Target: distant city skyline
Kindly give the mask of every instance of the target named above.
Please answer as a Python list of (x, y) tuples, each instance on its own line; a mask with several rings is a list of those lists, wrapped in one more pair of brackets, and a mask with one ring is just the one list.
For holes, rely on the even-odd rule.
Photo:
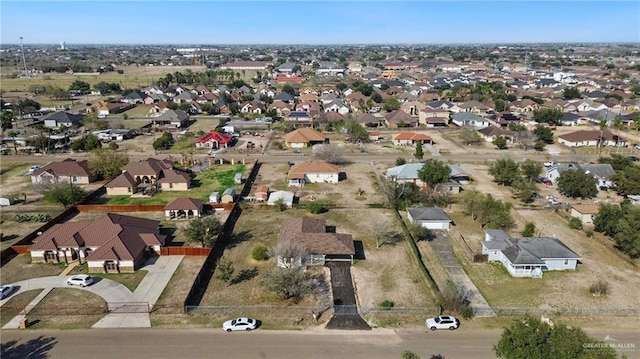
[(21, 36), (25, 44), (123, 44), (248, 45), (433, 44), (558, 43), (635, 43), (640, 42), (640, 1), (427, 1), (151, 1), (26, 1), (2, 0), (1, 7), (1, 44), (19, 44)]

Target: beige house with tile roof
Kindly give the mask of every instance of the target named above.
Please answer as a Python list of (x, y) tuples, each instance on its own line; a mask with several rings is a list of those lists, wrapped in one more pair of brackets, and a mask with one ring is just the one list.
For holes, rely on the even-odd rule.
[(68, 183), (71, 182), (75, 184), (88, 184), (95, 181), (96, 177), (90, 172), (87, 160), (78, 161), (68, 158), (59, 162), (52, 162), (34, 172), (31, 176), (32, 183), (43, 184)]
[(164, 245), (166, 236), (159, 234), (159, 221), (111, 213), (107, 213), (103, 216), (93, 220), (77, 221), (64, 223), (55, 225), (34, 239), (30, 249), (32, 261), (36, 262), (69, 263), (76, 260), (88, 263), (89, 272), (115, 273), (126, 272), (134, 272), (143, 261), (146, 253), (160, 253), (160, 247)]
[(286, 147), (293, 148), (304, 148), (312, 146), (316, 144), (328, 143), (326, 136), (319, 132), (310, 128), (305, 127), (290, 132), (285, 135), (285, 143)]

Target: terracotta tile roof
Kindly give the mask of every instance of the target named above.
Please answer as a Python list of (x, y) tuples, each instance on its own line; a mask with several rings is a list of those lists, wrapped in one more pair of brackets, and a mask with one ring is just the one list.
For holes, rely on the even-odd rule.
[(216, 143), (222, 144), (226, 144), (230, 142), (232, 138), (231, 134), (222, 133), (215, 131), (211, 131), (207, 133), (206, 133), (199, 138), (198, 137), (197, 143), (205, 143), (211, 141), (218, 142)]
[(431, 137), (425, 134), (416, 133), (410, 132), (401, 132), (394, 136), (394, 140), (424, 140), (431, 141), (432, 139)]
[(71, 176), (90, 177), (90, 172), (87, 160), (78, 161), (68, 158), (59, 162), (52, 162), (46, 165), (35, 172), (31, 175), (36, 177), (45, 172), (51, 173), (56, 176)]
[(285, 142), (290, 143), (299, 143), (320, 142), (324, 142), (326, 138), (323, 134), (310, 128), (301, 128), (288, 133), (285, 136)]
[(202, 211), (203, 205), (203, 201), (197, 199), (187, 198), (178, 198), (168, 204), (163, 208), (166, 210), (195, 210)]
[(323, 219), (307, 217), (301, 218), (288, 218), (284, 220), (281, 226), (279, 241), (291, 241), (303, 244), (309, 254), (316, 254), (335, 255), (346, 254), (351, 255), (355, 254), (355, 249), (352, 236), (348, 234), (326, 233), (326, 225)]
[(304, 178), (304, 174), (315, 173), (339, 173), (340, 169), (338, 166), (324, 162), (313, 161), (311, 162), (306, 162), (294, 165), (290, 169), (289, 174), (289, 178)]

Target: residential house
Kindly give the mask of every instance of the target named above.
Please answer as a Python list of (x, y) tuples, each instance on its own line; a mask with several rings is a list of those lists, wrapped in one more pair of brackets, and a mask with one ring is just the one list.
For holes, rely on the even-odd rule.
[(311, 126), (313, 122), (312, 116), (309, 111), (295, 109), (295, 111), (290, 111), (288, 115), (284, 119), (286, 123), (290, 123), (296, 126)]
[(124, 172), (109, 182), (105, 185), (106, 191), (106, 196), (127, 195), (132, 195), (138, 191), (138, 184), (134, 178), (128, 172)]
[(582, 258), (574, 252), (558, 239), (549, 237), (535, 237), (513, 238), (502, 230), (485, 230), (485, 240), (482, 244), (482, 253), (488, 255), (489, 261), (500, 261), (510, 274), (515, 277), (522, 277), (541, 278), (543, 275), (543, 271), (554, 270), (575, 270), (578, 262)]
[(114, 102), (109, 102), (100, 100), (92, 105), (92, 110), (98, 114), (98, 118), (103, 118), (111, 114), (116, 114), (124, 112), (135, 107), (135, 104), (128, 103)]
[(368, 113), (358, 113), (360, 114), (356, 115), (355, 120), (360, 124), (366, 128), (371, 128), (375, 127), (376, 128), (381, 126), (385, 118), (381, 117), (377, 117), (372, 115)]
[(294, 192), (288, 191), (275, 191), (270, 193), (268, 197), (267, 204), (272, 206), (280, 201), (289, 208), (292, 207), (295, 199)]
[(120, 101), (124, 103), (133, 104), (144, 104), (146, 99), (150, 96), (145, 93), (141, 91), (135, 90), (123, 96)]
[(301, 128), (290, 132), (285, 135), (285, 146), (289, 148), (303, 148), (310, 147), (316, 144), (328, 143), (328, 138), (319, 132), (310, 128)]
[(593, 224), (593, 220), (594, 220), (599, 211), (599, 206), (594, 203), (589, 204), (576, 204), (572, 206), (570, 214), (572, 218), (573, 217), (578, 218), (583, 225), (588, 225)]
[(569, 147), (598, 146), (608, 146), (623, 147), (627, 145), (627, 141), (623, 138), (607, 130), (602, 132), (598, 130), (578, 130), (580, 131), (573, 132), (558, 136), (558, 142)]
[(531, 113), (539, 108), (539, 104), (529, 99), (524, 99), (522, 100), (514, 101), (510, 104), (509, 109), (511, 111), (517, 113)]
[(107, 189), (107, 195), (113, 195), (132, 194), (139, 191), (153, 188), (168, 191), (185, 191), (190, 188), (191, 178), (189, 174), (173, 168), (173, 162), (168, 160), (161, 160), (153, 158), (149, 158), (142, 161), (128, 163), (122, 170), (121, 174), (106, 185)]
[(407, 207), (407, 216), (410, 222), (415, 225), (432, 230), (448, 230), (452, 221), (450, 217), (441, 208), (435, 207), (419, 207), (421, 208)]
[(461, 109), (460, 112), (464, 112), (471, 113), (478, 115), (485, 113), (490, 109), (489, 107), (479, 102), (480, 101), (470, 100), (472, 101), (467, 101), (458, 105), (459, 108)]
[(68, 182), (75, 184), (88, 184), (96, 180), (96, 176), (91, 173), (87, 160), (78, 161), (68, 158), (59, 162), (51, 162), (37, 170), (30, 176), (32, 183), (43, 184), (70, 183)]
[(468, 127), (478, 129), (490, 126), (490, 122), (486, 119), (474, 113), (468, 112), (459, 112), (457, 113), (453, 113), (451, 117), (451, 121), (455, 124), (460, 127)]
[(413, 117), (401, 110), (397, 110), (389, 113), (384, 116), (385, 125), (389, 128), (417, 127), (419, 123), (418, 121), (418, 117)]
[(611, 179), (615, 171), (611, 165), (607, 163), (601, 163), (594, 164), (588, 163), (590, 164), (570, 164), (566, 165), (560, 164), (555, 165), (546, 169), (545, 173), (545, 177), (555, 183), (564, 171), (571, 169), (580, 170), (595, 177), (597, 181), (596, 187), (606, 189), (613, 187), (614, 185)]
[(203, 201), (198, 199), (186, 198), (177, 198), (168, 204), (164, 207), (165, 215), (166, 219), (190, 219), (200, 217), (203, 215)]
[(196, 148), (202, 148), (215, 149), (226, 148), (232, 145), (233, 140), (233, 136), (228, 133), (222, 133), (215, 131), (211, 131), (206, 133), (199, 137), (196, 141)]
[[(421, 187), (425, 185), (420, 179), (418, 174), (424, 165), (423, 163), (408, 163), (387, 169), (386, 176), (389, 179), (401, 183), (413, 183)], [(449, 164), (450, 170), (449, 176), (450, 180), (460, 184), (467, 184), (472, 180), (470, 175), (459, 166), (455, 165)], [(455, 188), (451, 190), (455, 193)]]
[(172, 110), (170, 109), (151, 119), (154, 126), (168, 127), (175, 128), (181, 128), (187, 126), (189, 123), (189, 114), (182, 110)]
[(68, 263), (77, 260), (88, 263), (88, 272), (116, 273), (125, 272), (133, 272), (139, 267), (147, 253), (160, 253), (160, 247), (165, 244), (165, 236), (160, 234), (159, 221), (111, 213), (107, 213), (97, 219), (56, 224), (35, 238), (30, 248), (32, 261), (37, 262)]
[(324, 162), (316, 161), (312, 161), (310, 162), (305, 162), (294, 165), (291, 167), (288, 175), (288, 180), (289, 186), (299, 187), (304, 186), (305, 183), (325, 183), (338, 184), (340, 177), (340, 169), (338, 166)]
[(430, 136), (422, 133), (406, 132), (400, 132), (393, 137), (393, 141), (394, 145), (398, 146), (403, 145), (414, 145), (419, 142), (423, 144), (432, 144), (433, 140)]
[(483, 137), (486, 142), (493, 142), (500, 136), (506, 139), (508, 143), (514, 144), (518, 136), (517, 132), (494, 126), (491, 126), (479, 129), (478, 132)]
[(324, 112), (336, 112), (342, 115), (347, 115), (349, 112), (349, 107), (344, 103), (342, 99), (336, 99), (331, 102), (324, 105)]
[(69, 127), (78, 126), (82, 125), (82, 120), (84, 116), (80, 114), (74, 114), (64, 111), (60, 111), (58, 112), (54, 112), (46, 115), (41, 118), (43, 122), (44, 127), (51, 128)]
[[(338, 233), (328, 232), (325, 220), (320, 218), (302, 217), (304, 218), (287, 218), (283, 220), (278, 241), (279, 247), (290, 248), (293, 250), (278, 253), (277, 264), (279, 267), (290, 268), (314, 265), (323, 265), (328, 261), (348, 261), (352, 262), (355, 254), (355, 248), (352, 235)], [(294, 249), (299, 247), (299, 251)]]

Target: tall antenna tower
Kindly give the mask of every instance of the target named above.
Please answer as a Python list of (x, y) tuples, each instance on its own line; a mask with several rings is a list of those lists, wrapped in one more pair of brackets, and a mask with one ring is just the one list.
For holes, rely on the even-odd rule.
[(21, 46), (21, 50), (23, 62), (25, 74), (25, 77), (28, 73), (26, 62), (25, 52), (24, 51), (23, 38), (21, 35), (20, 40)]

